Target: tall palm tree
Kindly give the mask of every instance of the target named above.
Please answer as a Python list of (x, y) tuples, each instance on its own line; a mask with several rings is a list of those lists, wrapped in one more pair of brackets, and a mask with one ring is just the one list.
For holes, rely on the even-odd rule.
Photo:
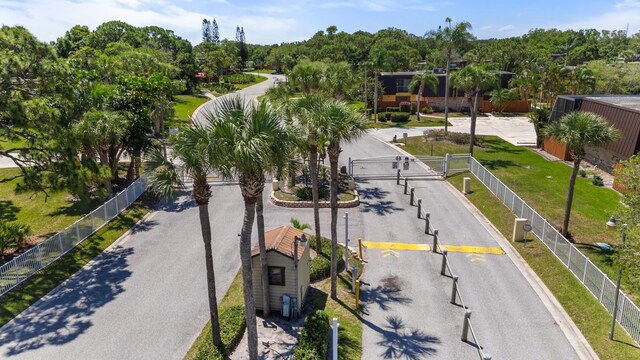
[(340, 144), (344, 142), (349, 142), (359, 137), (365, 133), (367, 128), (367, 119), (356, 110), (348, 106), (346, 102), (335, 100), (329, 100), (324, 103), (320, 114), (321, 122), (321, 130), (323, 137), (328, 140), (327, 153), (329, 157), (330, 164), (331, 186), (330, 198), (331, 214), (331, 239), (332, 243), (331, 258), (331, 298), (337, 299), (337, 228), (338, 194), (338, 164), (340, 152), (342, 151)]
[(417, 120), (420, 121), (421, 99), (424, 93), (425, 84), (435, 93), (439, 84), (438, 78), (430, 71), (424, 71), (422, 74), (414, 75), (409, 85), (409, 89), (412, 90), (417, 86), (419, 86), (417, 97), (417, 107), (416, 112), (417, 116)]
[(464, 91), (467, 98), (470, 104), (471, 119), (470, 130), (470, 139), (469, 152), (472, 156), (475, 140), (475, 133), (479, 96), (486, 90), (496, 84), (496, 76), (492, 73), (480, 67), (472, 65), (470, 65), (454, 74), (452, 81), (455, 87)]
[(619, 135), (619, 131), (607, 123), (605, 119), (595, 114), (587, 112), (573, 112), (566, 115), (559, 120), (550, 124), (545, 128), (544, 133), (546, 137), (556, 139), (564, 144), (572, 159), (573, 163), (573, 170), (569, 182), (567, 194), (566, 205), (562, 229), (562, 234), (567, 237), (575, 183), (581, 162), (585, 156), (585, 146), (596, 147), (615, 140)]
[(288, 77), (290, 83), (304, 93), (316, 92), (320, 90), (323, 79), (326, 66), (323, 62), (303, 62), (294, 66)]
[(198, 206), (200, 225), (205, 251), (205, 260), (207, 276), (207, 286), (213, 345), (220, 349), (222, 345), (218, 312), (214, 269), (212, 253), (212, 237), (208, 206), (212, 195), (210, 186), (207, 181), (207, 175), (217, 167), (217, 157), (210, 152), (210, 140), (211, 130), (210, 125), (204, 126), (196, 122), (193, 127), (183, 129), (173, 141), (170, 154), (171, 158), (165, 157), (163, 151), (158, 148), (154, 148), (147, 153), (146, 166), (149, 170), (149, 183), (155, 192), (162, 195), (172, 195), (175, 188), (184, 188), (183, 178), (187, 177), (193, 179), (193, 189), (191, 195)]
[(212, 129), (211, 154), (218, 157), (220, 173), (227, 178), (237, 176), (245, 206), (243, 223), (240, 239), (240, 251), (246, 323), (248, 336), (248, 350), (250, 359), (257, 359), (257, 331), (255, 313), (255, 301), (253, 295), (251, 252), (251, 235), (256, 213), (256, 205), (263, 193), (266, 172), (284, 156), (283, 151), (287, 148), (279, 145), (287, 139), (287, 134), (276, 111), (263, 101), (256, 105), (246, 102), (239, 97), (221, 99), (214, 111), (205, 112), (204, 116), (211, 124)]
[(444, 20), (447, 24), (443, 29), (439, 27), (438, 31), (432, 34), (445, 52), (446, 60), (445, 93), (445, 134), (448, 130), (449, 94), (451, 61), (453, 56), (456, 51), (460, 51), (466, 47), (474, 38), (470, 31), (473, 28), (469, 22), (462, 22), (456, 23), (452, 28), (452, 19), (448, 17)]

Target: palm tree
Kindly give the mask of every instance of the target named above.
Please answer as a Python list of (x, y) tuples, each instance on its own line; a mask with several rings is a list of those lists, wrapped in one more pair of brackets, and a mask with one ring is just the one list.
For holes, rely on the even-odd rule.
[(326, 92), (337, 99), (343, 99), (350, 88), (355, 83), (353, 72), (350, 65), (347, 62), (331, 63), (327, 66), (324, 72), (324, 78), (320, 85), (325, 89)]
[(470, 65), (454, 74), (452, 81), (455, 87), (464, 91), (467, 98), (470, 104), (471, 119), (470, 130), (470, 139), (469, 152), (472, 156), (475, 140), (475, 132), (479, 97), (481, 93), (495, 84), (496, 76), (492, 73), (480, 67), (472, 65)]
[(567, 194), (566, 205), (562, 229), (562, 233), (566, 238), (567, 236), (575, 183), (581, 162), (585, 156), (585, 147), (596, 147), (607, 143), (613, 141), (618, 138), (619, 134), (618, 130), (609, 125), (603, 118), (595, 114), (587, 112), (573, 112), (566, 115), (559, 120), (548, 125), (544, 131), (545, 137), (556, 139), (564, 144), (572, 159), (573, 163), (573, 170), (569, 182)]
[(367, 120), (356, 110), (348, 106), (345, 101), (330, 100), (325, 102), (321, 113), (319, 114), (321, 118), (321, 129), (324, 138), (328, 139), (327, 153), (329, 157), (330, 164), (331, 184), (330, 200), (331, 212), (331, 239), (332, 243), (331, 258), (331, 298), (337, 299), (337, 222), (338, 200), (338, 167), (339, 155), (342, 150), (340, 146), (341, 142), (349, 142), (364, 134), (367, 128)]
[(220, 326), (218, 314), (217, 300), (212, 252), (212, 237), (208, 206), (212, 195), (210, 186), (207, 181), (207, 174), (217, 167), (217, 157), (209, 152), (211, 131), (210, 124), (206, 127), (196, 122), (193, 127), (183, 129), (180, 133), (172, 142), (171, 159), (166, 158), (160, 148), (153, 148), (147, 153), (146, 166), (149, 170), (149, 182), (151, 187), (157, 194), (166, 195), (173, 195), (175, 188), (184, 188), (183, 178), (187, 177), (193, 179), (193, 189), (191, 195), (198, 206), (201, 231), (205, 250), (205, 258), (209, 307), (212, 332), (212, 341), (214, 346), (221, 349), (222, 343), (220, 335)]
[(301, 92), (306, 93), (316, 92), (320, 90), (326, 65), (320, 62), (302, 62), (293, 67), (288, 77), (289, 81), (293, 86), (298, 88)]
[(491, 91), (490, 96), (490, 101), (495, 108), (498, 112), (498, 113), (502, 114), (507, 104), (518, 99), (519, 95), (514, 89), (499, 88)]
[(439, 84), (438, 78), (430, 71), (424, 71), (422, 74), (414, 75), (409, 85), (409, 89), (412, 90), (419, 85), (417, 97), (417, 107), (416, 112), (417, 116), (417, 120), (420, 121), (421, 101), (422, 96), (424, 93), (424, 88), (426, 84), (433, 92), (437, 92), (437, 88)]
[(445, 132), (446, 134), (448, 129), (449, 97), (449, 85), (451, 60), (455, 51), (459, 51), (466, 47), (469, 42), (475, 37), (469, 32), (472, 28), (471, 24), (468, 22), (460, 22), (451, 27), (452, 19), (448, 17), (444, 20), (447, 24), (444, 29), (439, 28), (438, 31), (432, 34), (435, 38), (437, 42), (441, 44), (446, 56), (445, 98)]
[[(282, 153), (286, 147), (280, 146), (280, 142), (287, 141), (287, 134), (276, 111), (264, 101), (254, 106), (238, 97), (221, 99), (216, 109), (212, 112), (205, 112), (204, 116), (211, 123), (212, 137), (210, 152), (217, 157), (220, 164), (219, 169), (222, 175), (227, 178), (237, 176), (245, 206), (243, 223), (240, 239), (240, 251), (246, 323), (247, 327), (249, 359), (257, 359), (257, 331), (255, 313), (255, 301), (253, 295), (251, 252), (251, 235), (256, 213), (256, 205), (263, 193), (266, 173), (286, 155)], [(268, 273), (263, 264), (263, 274)]]

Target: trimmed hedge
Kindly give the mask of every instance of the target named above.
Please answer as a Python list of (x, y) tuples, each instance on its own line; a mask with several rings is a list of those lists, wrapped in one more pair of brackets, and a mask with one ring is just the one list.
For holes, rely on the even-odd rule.
[[(197, 354), (194, 358), (196, 360), (221, 360), (231, 353), (235, 348), (243, 337), (246, 325), (244, 313), (244, 306), (236, 305), (221, 310), (219, 314), (220, 327), (221, 331), (221, 338), (223, 345), (223, 350), (222, 352), (213, 346), (210, 340), (197, 350), (199, 350)], [(211, 328), (209, 324), (206, 331), (208, 340), (211, 338)]]
[[(317, 254), (315, 258), (310, 261), (310, 281), (314, 282), (330, 276), (331, 264), (331, 240), (322, 237), (321, 243), (322, 247), (319, 253), (316, 248), (315, 236), (309, 242), (312, 249), (316, 250)], [(337, 253), (338, 257), (337, 261), (338, 269), (344, 268), (344, 248), (339, 245)]]
[(390, 106), (385, 109), (386, 112), (399, 112), (401, 111), (399, 106), (397, 107), (392, 107)]
[(392, 113), (391, 116), (391, 121), (394, 122), (405, 122), (409, 121), (409, 113), (402, 112), (400, 113)]
[(329, 332), (330, 328), (329, 321), (329, 316), (323, 310), (317, 310), (316, 312), (306, 317), (304, 323), (304, 327), (302, 330), (299, 343), (295, 351), (295, 360), (306, 360), (327, 359), (327, 350), (329, 339)]

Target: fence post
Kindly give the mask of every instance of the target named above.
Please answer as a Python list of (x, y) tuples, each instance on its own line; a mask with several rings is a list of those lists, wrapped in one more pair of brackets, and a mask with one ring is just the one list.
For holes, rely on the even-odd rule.
[(363, 255), (362, 242), (362, 238), (358, 238), (358, 242), (359, 254), (360, 260), (362, 260), (364, 259)]
[(348, 173), (351, 178), (352, 176), (352, 162), (351, 157), (349, 157), (348, 162)]
[(456, 304), (457, 293), (458, 283), (458, 276), (454, 275), (453, 278), (453, 284), (451, 297), (450, 302), (452, 304)]
[(408, 186), (408, 180), (406, 177), (404, 180), (404, 192), (405, 196), (407, 194)]
[(433, 245), (432, 252), (436, 253), (437, 252), (438, 242), (438, 230), (434, 230), (433, 235)]
[(461, 340), (466, 342), (467, 340), (469, 327), (470, 317), (472, 313), (471, 310), (466, 309), (465, 311), (464, 318)]
[(573, 247), (570, 243), (569, 247), (569, 251), (567, 264), (567, 268), (570, 269), (570, 263), (572, 252), (572, 247)]
[(413, 186), (410, 190), (410, 205), (413, 206), (414, 204), (414, 199), (415, 195)]
[(554, 241), (554, 246), (553, 251), (554, 255), (558, 255), (556, 253), (558, 238), (559, 233), (557, 232), (556, 231), (556, 235), (554, 239), (555, 243)]
[(441, 275), (446, 275), (447, 256), (448, 251), (447, 249), (443, 249), (442, 253), (443, 255), (442, 260), (441, 271)]
[(119, 214), (120, 210), (118, 204), (118, 200), (117, 195), (113, 197), (115, 204), (116, 209), (116, 213), (115, 213), (114, 217), (118, 215), (116, 214)]
[(79, 222), (75, 222), (74, 225), (76, 229), (76, 235), (77, 237), (75, 242), (74, 245), (80, 242), (81, 240), (80, 235)]
[(128, 192), (129, 188), (127, 188), (124, 190), (125, 194), (125, 199), (127, 206), (127, 207), (131, 204), (129, 198)]
[(585, 260), (584, 271), (582, 281), (583, 285), (585, 283), (587, 270), (588, 265), (589, 261), (587, 257), (585, 255)]
[(430, 213), (426, 213), (425, 220), (425, 234), (429, 234), (430, 222)]
[(61, 236), (60, 237), (60, 233), (58, 233), (57, 236), (58, 236), (60, 251), (61, 255), (64, 254), (64, 248)]
[(599, 298), (599, 302), (602, 303), (602, 301), (604, 290), (605, 285), (607, 277), (602, 273), (601, 272), (602, 276), (602, 281), (601, 290)]
[(401, 172), (399, 168), (397, 171), (397, 185), (400, 185), (400, 176)]
[(417, 204), (417, 218), (420, 219), (421, 217), (422, 203), (422, 199), (418, 199)]
[(339, 326), (338, 319), (334, 317), (333, 319), (332, 334), (332, 358), (333, 360), (337, 360), (338, 358), (338, 328)]

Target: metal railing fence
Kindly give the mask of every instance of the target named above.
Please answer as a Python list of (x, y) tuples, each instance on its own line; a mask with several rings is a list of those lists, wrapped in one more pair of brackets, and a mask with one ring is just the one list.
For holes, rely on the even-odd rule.
[(2, 296), (40, 270), (46, 267), (90, 236), (128, 207), (142, 195), (147, 187), (145, 178), (139, 178), (127, 188), (84, 217), (78, 220), (70, 226), (45, 240), (0, 267), (0, 297)]
[[(479, 180), (518, 217), (527, 219), (532, 227), (532, 233), (538, 237), (557, 257), (570, 271), (599, 301), (609, 312), (613, 313), (616, 287), (613, 281), (605, 274), (576, 247), (570, 242), (546, 220), (474, 158), (470, 158), (470, 171)], [(640, 344), (640, 310), (625, 293), (621, 291), (618, 302), (619, 309), (616, 320), (636, 342)]]

